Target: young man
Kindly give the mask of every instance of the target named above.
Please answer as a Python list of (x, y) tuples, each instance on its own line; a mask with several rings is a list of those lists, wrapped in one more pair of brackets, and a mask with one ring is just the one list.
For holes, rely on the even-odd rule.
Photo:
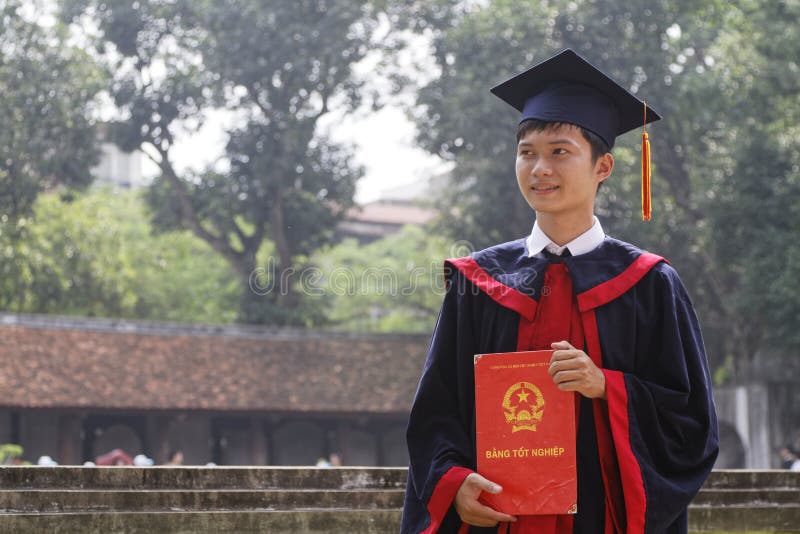
[[(605, 235), (593, 212), (598, 186), (611, 175), (615, 163), (610, 151), (616, 136), (660, 118), (642, 102), (569, 49), (491, 90), (522, 113), (517, 135), (516, 175), (520, 191), (537, 215), (532, 234), (446, 263), (448, 288), (412, 409), (407, 434), (411, 462), (401, 532), (494, 532), (499, 522), (513, 532), (650, 533), (687, 532), (687, 507), (710, 471), (718, 451), (718, 438), (708, 370), (698, 323), (687, 293), (675, 270), (663, 259)], [(554, 348), (549, 374), (561, 390), (576, 392), (577, 418), (578, 512), (574, 515), (514, 517), (479, 502), (480, 492), (499, 493), (503, 488), (476, 473), (473, 356), (477, 354)]]

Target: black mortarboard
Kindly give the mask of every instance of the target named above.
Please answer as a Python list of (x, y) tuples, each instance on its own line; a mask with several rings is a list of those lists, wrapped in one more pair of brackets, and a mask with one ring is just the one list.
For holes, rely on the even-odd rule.
[[(613, 147), (617, 136), (661, 118), (654, 110), (572, 50), (567, 49), (492, 88), (491, 92), (521, 112), (520, 122), (531, 119), (574, 124), (593, 132)], [(645, 131), (643, 141), (643, 217), (649, 220), (649, 143)]]

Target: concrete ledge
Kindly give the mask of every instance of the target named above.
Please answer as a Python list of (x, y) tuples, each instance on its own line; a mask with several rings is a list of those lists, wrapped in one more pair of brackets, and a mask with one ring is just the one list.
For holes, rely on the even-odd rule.
[(49, 490), (37, 489), (33, 490), (0, 490), (0, 509), (7, 513), (73, 513), (127, 511), (220, 511), (249, 510), (253, 511), (335, 509), (345, 510), (402, 509), (405, 491), (399, 489), (391, 490), (249, 490), (88, 490)]
[(399, 531), (401, 510), (350, 511), (346, 510), (329, 511), (281, 512), (143, 512), (67, 514), (14, 514), (0, 515), (0, 532), (13, 532), (17, 534), (63, 533), (104, 534), (118, 533), (133, 534), (150, 534), (164, 532), (175, 534), (219, 533), (262, 533), (291, 532), (315, 534), (320, 533), (355, 532), (367, 534), (375, 534)]
[[(285, 489), (382, 489), (405, 488), (407, 468), (344, 467), (334, 468), (256, 466), (238, 467), (93, 467), (71, 466), (44, 467), (30, 466), (0, 466), (0, 488), (88, 488), (147, 489), (201, 489), (205, 488), (258, 489), (280, 488)], [(719, 470), (712, 472), (702, 490), (722, 490), (776, 488), (800, 490), (800, 473), (783, 470)]]
[(712, 532), (716, 531), (729, 532), (800, 532), (800, 503), (792, 504), (760, 506), (750, 505), (743, 505), (719, 507), (691, 507), (689, 511), (689, 529), (693, 532)]
[(703, 489), (726, 489), (767, 487), (774, 488), (793, 488), (800, 489), (800, 472), (784, 470), (750, 470), (736, 469), (734, 470), (716, 470), (712, 472), (705, 484)]
[(183, 489), (187, 490), (218, 489), (405, 489), (407, 468), (362, 468), (354, 467), (332, 468), (294, 467), (85, 467), (58, 466), (54, 467), (8, 466), (0, 468), (0, 488), (27, 489), (76, 489), (81, 488), (104, 489)]
[(692, 503), (693, 506), (720, 506), (737, 505), (743, 503), (749, 503), (755, 505), (772, 505), (795, 504), (800, 503), (800, 489), (788, 488), (760, 488), (758, 489), (705, 489), (699, 493)]
[[(67, 467), (0, 467), (0, 532), (147, 532), (225, 532), (394, 532), (398, 530), (407, 473), (405, 468), (209, 467)], [(689, 510), (689, 529), (696, 533), (729, 532), (800, 532), (800, 471), (714, 471)]]

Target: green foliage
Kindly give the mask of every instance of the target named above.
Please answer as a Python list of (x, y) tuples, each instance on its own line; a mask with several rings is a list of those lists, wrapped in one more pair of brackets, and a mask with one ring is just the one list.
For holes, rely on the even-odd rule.
[(85, 187), (91, 180), (89, 170), (97, 158), (97, 144), (94, 124), (89, 118), (89, 109), (94, 97), (104, 85), (104, 75), (86, 52), (67, 44), (70, 34), (62, 24), (47, 29), (21, 16), (21, 1), (7, 0), (0, 4), (0, 212), (12, 218), (23, 217), (29, 213), (38, 193), (60, 185), (76, 188)]
[[(62, 5), (64, 20), (74, 20), (84, 13), (90, 13), (103, 35), (98, 47), (116, 53), (106, 56), (116, 74), (110, 89), (124, 119), (114, 125), (113, 138), (123, 149), (143, 148), (162, 169), (147, 197), (154, 214), (154, 223), (161, 229), (185, 228), (195, 233), (231, 264), (241, 284), (240, 321), (285, 324), (308, 324), (301, 297), (290, 285), (286, 291), (256, 296), (247, 286), (261, 248), (267, 241), (274, 243), (277, 266), (265, 273), (267, 277), (298, 268), (299, 259), (333, 239), (333, 227), (350, 205), (361, 169), (353, 164), (351, 150), (317, 135), (317, 122), (332, 106), (347, 107), (360, 104), (361, 83), (352, 76), (351, 67), (369, 52), (377, 25), (377, 8), (368, 2), (347, 0), (320, 0), (299, 2), (236, 0), (230, 2), (153, 0), (131, 3), (126, 0), (68, 0)], [(180, 129), (192, 131), (201, 125), (203, 112), (212, 108), (224, 109), (237, 119), (227, 132), (228, 142), (222, 163), (197, 172), (177, 173), (171, 158), (175, 132)]]
[(407, 226), (400, 232), (364, 246), (360, 245), (354, 240), (346, 240), (335, 246), (321, 249), (308, 260), (314, 267), (303, 285), (304, 290), (328, 310), (328, 318), (334, 328), (355, 331), (427, 333), (432, 330), (444, 292), (443, 259), (463, 254), (469, 251), (459, 250), (445, 238), (432, 235), (424, 228)]
[[(567, 46), (577, 49), (622, 83), (646, 95), (667, 118), (652, 127), (656, 172), (677, 190), (685, 190), (686, 173), (682, 167), (668, 168), (666, 162), (676, 159), (667, 157), (682, 136), (682, 131), (672, 135), (673, 130), (707, 130), (714, 115), (705, 94), (686, 90), (680, 73), (672, 73), (675, 62), (686, 46), (695, 44), (685, 38), (681, 47), (666, 34), (669, 27), (681, 23), (703, 17), (703, 40), (713, 31), (713, 8), (682, 5), (680, 11), (674, 2), (641, 2), (617, 4), (606, 2), (518, 2), (497, 1), (465, 13), (461, 18), (447, 21), (437, 34), (435, 56), (442, 74), (420, 92), (415, 112), (420, 131), (419, 141), (425, 148), (457, 162), (453, 187), (441, 206), (450, 208), (444, 225), (457, 237), (469, 239), (483, 246), (516, 237), (530, 228), (533, 216), (518, 193), (514, 172), (514, 128), (519, 114), (490, 94), (488, 88)], [(623, 221), (637, 209), (636, 203), (611, 191), (599, 207), (615, 220)], [(628, 182), (622, 186), (627, 190), (638, 175), (636, 158), (623, 158), (615, 173), (613, 182)], [(618, 147), (636, 147), (635, 133), (619, 140)], [(656, 184), (656, 210), (668, 191)], [(503, 211), (481, 209), (485, 205), (504, 205)], [(672, 108), (681, 108), (677, 115)]]
[(22, 457), (24, 451), (22, 446), (17, 444), (2, 444), (0, 447), (0, 465), (5, 465), (10, 464), (13, 460), (18, 459)]
[(152, 235), (143, 201), (137, 193), (97, 189), (68, 203), (55, 194), (40, 195), (31, 218), (0, 224), (0, 309), (17, 312), (64, 314), (89, 316), (225, 323), (234, 321), (238, 286), (230, 275), (230, 269), (205, 243), (185, 231)]
[[(425, 149), (456, 162), (449, 191), (441, 200), (443, 229), (454, 238), (471, 240), (481, 246), (512, 239), (528, 232), (534, 217), (518, 194), (514, 171), (514, 128), (518, 114), (488, 93), (488, 88), (565, 47), (574, 48), (633, 91), (643, 95), (665, 118), (650, 128), (654, 164), (654, 221), (646, 225), (639, 222), (638, 131), (620, 138), (614, 151), (618, 163), (612, 178), (599, 194), (597, 208), (607, 232), (667, 256), (682, 274), (694, 298), (704, 328), (712, 366), (729, 369), (717, 376), (746, 377), (751, 359), (760, 351), (779, 352), (800, 350), (800, 286), (797, 282), (798, 180), (798, 114), (797, 95), (800, 49), (800, 9), (796, 2), (653, 0), (618, 3), (589, 0), (515, 2), (495, 0), (481, 3), (438, 1), (433, 12), (406, 13), (410, 27), (426, 27), (432, 34), (440, 75), (420, 91), (414, 113), (419, 129), (419, 142)], [(443, 10), (455, 16), (440, 17)]]
[[(742, 3), (733, 22), (741, 34), (751, 35), (751, 46), (745, 47), (733, 37), (717, 43), (717, 52), (727, 59), (722, 66), (721, 86), (742, 105), (737, 110), (737, 128), (732, 130), (727, 152), (732, 168), (714, 191), (714, 199), (709, 205), (714, 222), (711, 233), (721, 265), (720, 275), (735, 288), (729, 299), (729, 304), (736, 314), (748, 318), (742, 327), (741, 338), (751, 358), (760, 352), (796, 353), (800, 346), (800, 245), (796, 238), (800, 229), (800, 109), (797, 102), (797, 88), (800, 84), (800, 67), (797, 62), (800, 44), (797, 22), (800, 18), (800, 6), (795, 2), (779, 2), (764, 4)], [(746, 58), (746, 66), (732, 59), (743, 53)]]
[[(441, 300), (440, 265), (456, 238), (483, 247), (528, 233), (534, 216), (519, 194), (514, 173), (514, 111), (488, 93), (489, 87), (568, 45), (641, 95), (666, 118), (650, 128), (654, 167), (654, 221), (639, 223), (638, 131), (617, 140), (615, 174), (599, 195), (597, 210), (608, 232), (667, 256), (680, 271), (696, 302), (716, 376), (721, 381), (747, 376), (749, 362), (762, 351), (793, 354), (800, 350), (800, 203), (800, 106), (796, 103), (800, 77), (800, 6), (794, 1), (642, 0), (624, 3), (592, 0), (358, 2), (338, 0), (292, 2), (155, 0), (143, 2), (71, 0), (60, 2), (63, 22), (92, 16), (102, 37), (96, 44), (114, 74), (108, 88), (122, 115), (109, 134), (124, 149), (143, 148), (162, 170), (143, 200), (134, 194), (91, 193), (70, 204), (49, 193), (34, 204), (37, 194), (61, 184), (77, 188), (86, 186), (96, 138), (85, 110), (104, 78), (87, 54), (65, 44), (67, 30), (61, 25), (48, 32), (18, 16), (19, 1), (2, 3), (0, 45), (0, 306), (9, 310), (223, 322), (234, 320), (312, 326), (330, 321), (335, 328), (375, 331), (429, 331)], [(353, 165), (351, 149), (320, 137), (316, 122), (334, 106), (352, 107), (361, 103), (364, 87), (350, 70), (375, 44), (380, 13), (388, 14), (395, 30), (406, 28), (429, 35), (439, 74), (421, 90), (412, 114), (419, 127), (419, 145), (455, 163), (450, 184), (438, 201), (444, 217), (433, 232), (411, 228), (363, 248), (350, 241), (333, 246), (334, 228), (350, 204), (361, 170)], [(233, 117), (223, 161), (197, 172), (177, 172), (172, 160), (175, 135), (200, 128), (206, 110), (224, 109)], [(412, 81), (400, 72), (397, 87)], [(149, 219), (161, 234), (150, 235)]]

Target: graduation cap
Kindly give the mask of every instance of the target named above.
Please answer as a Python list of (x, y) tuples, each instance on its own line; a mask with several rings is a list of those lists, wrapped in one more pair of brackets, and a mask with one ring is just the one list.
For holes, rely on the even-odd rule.
[(650, 220), (650, 149), (646, 124), (661, 119), (659, 114), (571, 49), (567, 49), (492, 88), (491, 92), (521, 112), (520, 122), (530, 119), (573, 124), (584, 128), (596, 134), (608, 144), (609, 148), (613, 147), (616, 137), (642, 125), (644, 129), (642, 139), (642, 212), (644, 220)]

